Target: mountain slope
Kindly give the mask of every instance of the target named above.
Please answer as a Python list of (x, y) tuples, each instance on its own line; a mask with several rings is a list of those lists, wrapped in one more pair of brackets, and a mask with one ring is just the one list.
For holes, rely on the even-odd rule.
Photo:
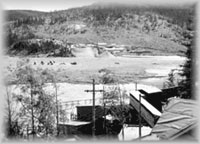
[[(140, 48), (141, 50), (154, 51), (154, 54), (180, 54), (180, 51), (184, 51), (187, 49), (181, 44), (184, 39), (185, 28), (187, 24), (187, 20), (190, 15), (194, 16), (194, 8), (193, 6), (181, 8), (179, 7), (166, 8), (156, 7), (150, 7), (138, 6), (94, 4), (94, 5), (78, 8), (74, 8), (66, 10), (47, 13), (26, 11), (18, 11), (15, 15), (11, 12), (8, 12), (8, 21), (12, 19), (15, 22), (7, 24), (7, 31), (6, 31), (8, 47), (10, 48), (18, 42), (30, 39), (57, 39), (62, 41), (65, 43), (71, 42), (72, 43), (94, 43), (105, 42), (109, 44), (128, 45), (132, 52), (136, 49)], [(20, 15), (24, 15), (22, 19)]]

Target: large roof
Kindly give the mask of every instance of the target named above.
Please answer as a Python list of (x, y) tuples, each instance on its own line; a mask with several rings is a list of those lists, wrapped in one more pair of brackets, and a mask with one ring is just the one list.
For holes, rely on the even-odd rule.
[(159, 139), (170, 140), (176, 139), (177, 138), (183, 134), (190, 130), (196, 126), (198, 121), (197, 116), (198, 118), (198, 111), (197, 102), (196, 102), (193, 100), (189, 100), (177, 98), (172, 98), (169, 102), (164, 109), (162, 116), (161, 116), (152, 130), (152, 135), (156, 134)]

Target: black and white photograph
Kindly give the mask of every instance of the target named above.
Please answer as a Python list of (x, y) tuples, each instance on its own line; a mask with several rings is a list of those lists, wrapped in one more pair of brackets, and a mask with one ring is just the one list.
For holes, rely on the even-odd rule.
[(198, 65), (198, 31), (198, 2), (186, 0), (181, 1), (141, 0), (122, 0), (36, 0), (32, 1), (22, 0), (1, 0), (0, 4), (1, 8), (1, 82), (1, 130), (0, 134), (1, 142), (111, 142), (188, 142), (198, 142), (198, 126), (199, 106), (197, 93), (198, 85), (197, 69)]

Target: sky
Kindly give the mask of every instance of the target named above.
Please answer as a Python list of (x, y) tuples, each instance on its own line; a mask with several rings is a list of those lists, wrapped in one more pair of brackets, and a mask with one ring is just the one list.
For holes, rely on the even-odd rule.
[(3, 9), (15, 9), (32, 10), (47, 11), (62, 10), (74, 7), (78, 7), (86, 5), (89, 5), (94, 3), (98, 1), (99, 0), (3, 0), (1, 1), (0, 2), (1, 4)]
[(79, 7), (87, 5), (90, 5), (97, 2), (114, 2), (133, 3), (152, 3), (150, 4), (167, 3), (182, 3), (192, 1), (196, 1), (194, 0), (0, 0), (0, 4), (3, 10), (4, 9), (9, 10), (13, 9), (30, 10), (46, 11), (63, 10), (74, 7)]

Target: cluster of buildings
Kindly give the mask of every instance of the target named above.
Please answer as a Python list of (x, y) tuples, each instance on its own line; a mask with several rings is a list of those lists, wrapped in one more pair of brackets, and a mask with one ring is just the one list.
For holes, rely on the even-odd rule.
[[(173, 140), (188, 136), (193, 141), (195, 137), (193, 133), (196, 131), (197, 123), (197, 116), (195, 110), (197, 107), (197, 103), (192, 100), (185, 100), (180, 98), (176, 98), (178, 89), (178, 86), (173, 88), (165, 89), (162, 90), (158, 89), (140, 89), (129, 91), (125, 101), (122, 106), (119, 101), (119, 103), (115, 105), (106, 105), (103, 103), (96, 103), (95, 106), (90, 105), (76, 105), (76, 115), (74, 119), (67, 122), (60, 122), (59, 125), (60, 131), (60, 135), (65, 136), (69, 138), (74, 138), (74, 140), (83, 139), (92, 136), (98, 139), (103, 137), (110, 138), (115, 138), (123, 140), (135, 140), (139, 139), (144, 140)], [(95, 107), (95, 116), (93, 107), (94, 108)]]

